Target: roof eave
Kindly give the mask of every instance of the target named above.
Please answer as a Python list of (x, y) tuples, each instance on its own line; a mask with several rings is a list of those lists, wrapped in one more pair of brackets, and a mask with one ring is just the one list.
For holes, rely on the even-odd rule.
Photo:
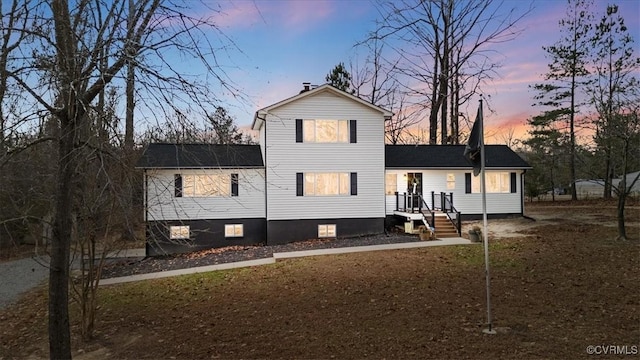
[(262, 165), (258, 166), (212, 166), (206, 165), (208, 166), (136, 166), (135, 169), (141, 169), (145, 170), (152, 169), (158, 170), (171, 169), (263, 169), (266, 167)]
[[(324, 84), (313, 89), (306, 91), (300, 93), (258, 110), (254, 118), (254, 124), (256, 123), (256, 119), (259, 118), (259, 114), (263, 114), (265, 116), (273, 110), (292, 102), (322, 91), (330, 91), (340, 96), (346, 97), (372, 109), (380, 112), (386, 119), (390, 119), (393, 115), (393, 113), (376, 105), (370, 103), (356, 96), (340, 90), (329, 84)], [(264, 122), (264, 118), (260, 119)]]

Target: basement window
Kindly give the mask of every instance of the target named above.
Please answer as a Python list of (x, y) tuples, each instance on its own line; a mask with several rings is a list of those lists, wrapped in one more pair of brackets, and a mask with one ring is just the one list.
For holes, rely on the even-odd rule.
[(188, 226), (170, 226), (169, 231), (170, 229), (170, 239), (189, 239), (190, 237), (190, 227)]
[(243, 224), (225, 224), (225, 236), (226, 238), (235, 237), (243, 237)]
[(322, 225), (318, 225), (318, 236), (319, 238), (323, 238), (336, 237), (336, 225), (334, 224), (320, 224)]

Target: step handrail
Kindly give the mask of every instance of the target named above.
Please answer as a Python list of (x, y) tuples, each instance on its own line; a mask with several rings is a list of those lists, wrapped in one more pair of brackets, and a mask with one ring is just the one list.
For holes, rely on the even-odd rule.
[[(461, 236), (461, 213), (457, 210), (453, 204), (453, 194), (447, 197), (446, 193), (442, 192), (441, 194), (441, 198), (444, 204), (442, 204), (443, 209), (442, 209), (449, 219), (455, 226), (459, 236)], [(454, 220), (451, 215), (451, 213), (456, 213), (456, 219)]]
[[(435, 215), (434, 211), (431, 210), (428, 205), (424, 199), (425, 198), (421, 195), (420, 194), (420, 198), (422, 202), (427, 210), (431, 215), (431, 220), (430, 225), (434, 232), (435, 232), (436, 228), (435, 221)], [(423, 218), (428, 224), (429, 222), (426, 217), (424, 212), (421, 211)]]

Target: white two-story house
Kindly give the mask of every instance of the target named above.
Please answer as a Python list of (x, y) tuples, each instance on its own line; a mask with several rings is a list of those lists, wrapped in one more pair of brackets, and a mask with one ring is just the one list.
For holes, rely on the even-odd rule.
[[(464, 145), (385, 145), (385, 122), (392, 114), (359, 98), (328, 85), (312, 88), (306, 83), (301, 93), (256, 111), (251, 128), (259, 133), (259, 145), (157, 144), (148, 145), (137, 166), (144, 171), (145, 195), (145, 218), (147, 225), (148, 255), (187, 252), (210, 248), (238, 245), (272, 245), (319, 238), (346, 238), (380, 233), (408, 221), (429, 222), (438, 232), (436, 214), (458, 224), (456, 236), (460, 234), (460, 220), (481, 217), (479, 178), (471, 176), (472, 167), (463, 157)], [(522, 215), (524, 210), (524, 173), (530, 166), (506, 146), (489, 145), (487, 149), (488, 212), (493, 217)], [(415, 214), (415, 204), (421, 209)]]

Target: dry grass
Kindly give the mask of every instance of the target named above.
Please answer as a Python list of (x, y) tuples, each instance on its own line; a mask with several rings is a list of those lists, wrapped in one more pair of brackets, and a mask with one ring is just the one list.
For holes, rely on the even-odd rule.
[[(104, 287), (101, 291), (101, 306), (96, 339), (90, 344), (74, 343), (76, 358), (94, 359), (111, 358), (189, 359), (200, 358), (421, 358), (467, 358), (471, 359), (522, 358), (588, 358), (587, 345), (638, 346), (640, 337), (640, 249), (638, 240), (640, 209), (629, 207), (630, 234), (634, 231), (635, 241), (615, 242), (615, 228), (599, 222), (583, 221), (583, 214), (605, 215), (599, 207), (578, 205), (580, 212), (566, 204), (561, 207), (538, 203), (527, 208), (528, 214), (546, 219), (522, 228), (519, 236), (492, 239), (491, 246), (494, 324), (500, 332), (494, 336), (481, 333), (486, 319), (484, 270), (482, 246), (478, 245), (366, 253), (288, 260), (275, 265)], [(42, 289), (30, 294), (15, 306), (0, 313), (0, 358), (46, 357), (46, 296)]]

